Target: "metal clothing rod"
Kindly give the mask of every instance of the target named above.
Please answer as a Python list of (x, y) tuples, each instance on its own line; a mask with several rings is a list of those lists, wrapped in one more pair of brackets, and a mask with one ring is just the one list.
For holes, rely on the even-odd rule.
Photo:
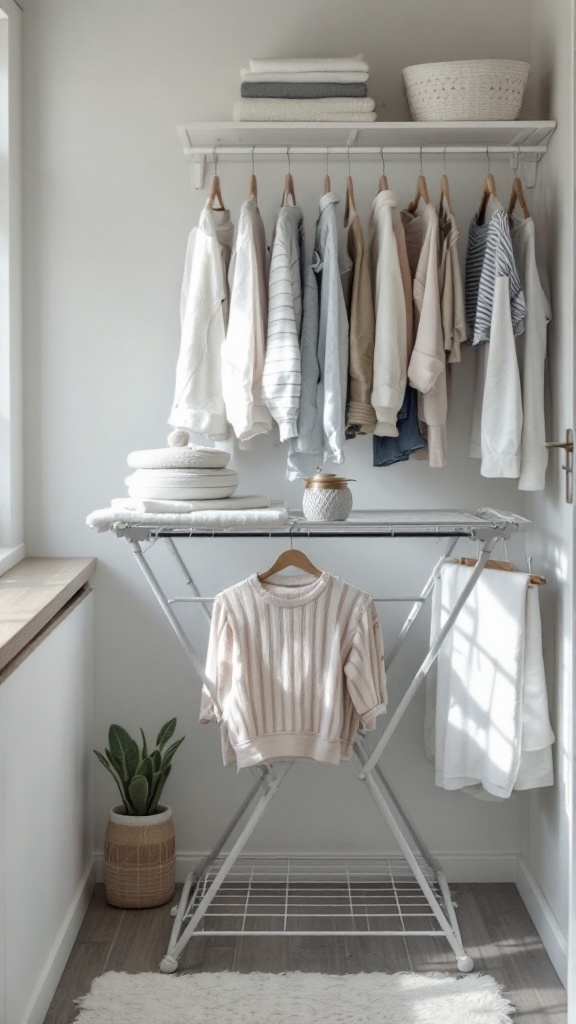
[(519, 144), (517, 145), (500, 145), (484, 146), (474, 145), (422, 146), (337, 146), (333, 147), (309, 146), (215, 146), (188, 146), (185, 151), (186, 156), (214, 156), (215, 152), (219, 158), (227, 155), (246, 156), (274, 155), (285, 158), (288, 150), (290, 157), (301, 155), (326, 155), (330, 156), (367, 155), (413, 155), (476, 154), (484, 156), (502, 154), (544, 154), (547, 150), (546, 145), (535, 145)]

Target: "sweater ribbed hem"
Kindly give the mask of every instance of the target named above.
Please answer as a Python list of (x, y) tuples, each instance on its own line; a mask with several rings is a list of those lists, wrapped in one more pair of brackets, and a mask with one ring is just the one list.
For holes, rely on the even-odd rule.
[(373, 407), (369, 404), (358, 402), (350, 401), (348, 405), (346, 423), (348, 429), (353, 430), (357, 433), (365, 434), (373, 432), (375, 426), (377, 421)]
[(238, 770), (272, 760), (286, 760), (303, 759), (335, 764), (340, 763), (342, 753), (340, 738), (332, 741), (313, 733), (286, 732), (256, 737), (248, 741), (234, 746)]

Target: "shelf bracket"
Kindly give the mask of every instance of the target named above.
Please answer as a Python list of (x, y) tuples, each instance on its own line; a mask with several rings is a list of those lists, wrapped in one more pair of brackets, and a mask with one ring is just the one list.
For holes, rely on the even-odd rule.
[(192, 185), (195, 190), (201, 190), (204, 186), (205, 171), (206, 159), (205, 155), (194, 154), (192, 161)]
[(358, 130), (354, 129), (350, 131), (350, 132), (347, 138), (347, 142), (346, 143), (347, 147), (351, 147), (355, 144), (358, 134)]

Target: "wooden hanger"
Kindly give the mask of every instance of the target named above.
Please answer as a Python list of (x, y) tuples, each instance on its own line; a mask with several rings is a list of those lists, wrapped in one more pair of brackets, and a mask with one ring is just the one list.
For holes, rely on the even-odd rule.
[(346, 192), (344, 216), (344, 227), (347, 228), (351, 220), (357, 213), (354, 194), (354, 190), (352, 177), (349, 175), (346, 181)]
[(285, 180), (284, 189), (282, 200), (282, 205), (285, 205), (285, 201), (289, 195), (291, 197), (294, 205), (297, 205), (292, 174), (289, 172), (286, 176)]
[(491, 172), (488, 172), (484, 178), (483, 193), (478, 213), (478, 220), (480, 224), (483, 224), (488, 203), (491, 197), (497, 199), (496, 187), (494, 178)]
[(256, 176), (253, 172), (250, 177), (249, 192), (249, 198), (257, 199), (257, 180)]
[[(209, 198), (209, 204), (213, 210), (222, 211), (226, 210), (222, 196), (219, 176), (215, 174), (213, 177)], [(218, 200), (219, 206), (215, 206), (213, 201)]]
[(270, 568), (258, 574), (259, 581), (263, 582), (271, 576), (279, 572), (288, 567), (295, 567), (317, 578), (322, 575), (322, 570), (318, 569), (302, 551), (296, 549), (290, 548), (281, 553)]
[(324, 194), (330, 193), (331, 189), (331, 183), (330, 176), (326, 173), (324, 180)]
[(530, 218), (530, 212), (526, 202), (521, 179), (519, 177), (515, 177), (513, 182), (511, 196), (508, 208), (508, 214), (511, 218), (517, 202), (519, 204), (526, 219)]
[(441, 203), (443, 198), (446, 200), (449, 212), (452, 212), (449, 183), (447, 175), (444, 173), (441, 179)]
[[(511, 562), (498, 560), (489, 559), (486, 563), (485, 568), (501, 571), (516, 572), (520, 571)], [(477, 560), (473, 558), (463, 557), (454, 560), (455, 564), (472, 567), (477, 564)], [(530, 574), (530, 583), (534, 585), (546, 585), (546, 579), (542, 576)]]
[(409, 214), (414, 214), (416, 211), (421, 198), (425, 204), (429, 204), (430, 200), (426, 180), (423, 174), (419, 174), (417, 182), (417, 189), (414, 201), (409, 205), (408, 210)]

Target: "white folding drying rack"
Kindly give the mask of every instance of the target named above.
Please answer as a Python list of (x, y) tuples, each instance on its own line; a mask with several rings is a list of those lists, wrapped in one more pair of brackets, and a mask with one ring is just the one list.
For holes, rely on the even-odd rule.
[[(121, 513), (112, 530), (129, 543), (136, 560), (205, 688), (215, 697), (214, 688), (175, 610), (175, 604), (198, 603), (209, 622), (211, 597), (202, 597), (175, 541), (179, 538), (218, 537), (301, 537), (446, 538), (446, 546), (418, 597), (381, 597), (374, 601), (407, 601), (412, 607), (385, 661), (388, 671), (432, 592), (436, 577), (461, 538), (478, 542), (478, 560), (463, 591), (373, 747), (361, 733), (353, 747), (361, 769), (359, 775), (398, 844), (402, 857), (319, 861), (314, 859), (273, 857), (264, 859), (241, 856), (249, 839), (276, 794), (292, 763), (254, 767), (254, 784), (211, 851), (186, 879), (178, 906), (171, 911), (175, 918), (167, 952), (159, 965), (163, 973), (175, 973), (182, 952), (191, 938), (213, 934), (235, 936), (312, 935), (445, 936), (454, 952), (460, 972), (470, 972), (475, 965), (463, 946), (454, 905), (442, 868), (429, 851), (383, 773), (380, 762), (387, 745), (436, 658), (496, 544), (529, 527), (525, 518), (493, 509), (473, 511), (384, 511), (356, 512), (344, 523), (309, 522), (295, 513), (282, 528), (265, 529), (187, 530), (158, 526), (131, 526), (121, 522)], [(191, 594), (169, 598), (151, 569), (147, 556), (151, 547), (159, 542), (168, 546)], [(234, 833), (236, 837), (228, 852), (222, 853)]]

